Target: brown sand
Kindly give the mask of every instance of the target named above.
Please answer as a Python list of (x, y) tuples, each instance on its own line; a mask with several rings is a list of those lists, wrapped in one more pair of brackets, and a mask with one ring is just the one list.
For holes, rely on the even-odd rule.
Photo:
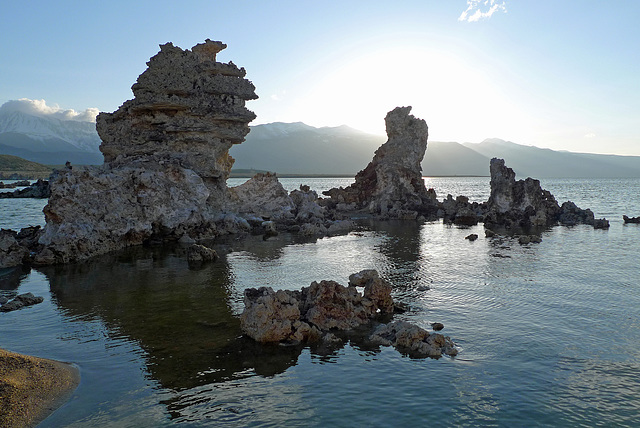
[(0, 349), (0, 427), (33, 427), (43, 420), (51, 413), (68, 399), (79, 383), (79, 371), (73, 366), (66, 363), (19, 354)]

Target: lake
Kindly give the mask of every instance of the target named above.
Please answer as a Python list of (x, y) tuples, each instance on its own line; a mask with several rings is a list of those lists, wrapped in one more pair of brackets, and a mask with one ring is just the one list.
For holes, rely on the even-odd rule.
[[(3, 271), (0, 277), (0, 295), (10, 297), (27, 292), (46, 297), (44, 303), (0, 316), (0, 347), (17, 352), (72, 362), (80, 368), (82, 381), (70, 400), (42, 423), (42, 427), (273, 426), (424, 426), (432, 424), (462, 426), (640, 426), (640, 265), (640, 225), (623, 225), (622, 215), (640, 216), (640, 179), (552, 179), (540, 181), (561, 203), (568, 199), (611, 221), (610, 230), (595, 230), (590, 226), (554, 227), (543, 233), (540, 244), (521, 245), (511, 238), (485, 239), (482, 225), (466, 228), (435, 222), (372, 222), (347, 235), (312, 240), (286, 234), (264, 241), (259, 237), (229, 238), (214, 244), (221, 259), (198, 269), (189, 269), (183, 247), (134, 248), (74, 265)], [(311, 347), (262, 346), (242, 336), (239, 325), (243, 290), (251, 286), (297, 289), (319, 280), (334, 280), (346, 285), (350, 274), (373, 267), (393, 285), (393, 299), (408, 305), (408, 312), (394, 316), (430, 329), (430, 322), (440, 322), (461, 351), (456, 358), (412, 359), (391, 348), (372, 346), (357, 334), (343, 347), (328, 353)], [(435, 188), (439, 199), (463, 194), (480, 203), (489, 196), (489, 178), (425, 178), (426, 186)], [(0, 227), (16, 228), (43, 223), (41, 211), (45, 201), (5, 199), (0, 207)], [(285, 179), (280, 179), (289, 191), (304, 183), (319, 191), (353, 182), (347, 179)], [(481, 237), (472, 243), (464, 237), (475, 232)], [(232, 179), (228, 183), (235, 186), (244, 180)]]

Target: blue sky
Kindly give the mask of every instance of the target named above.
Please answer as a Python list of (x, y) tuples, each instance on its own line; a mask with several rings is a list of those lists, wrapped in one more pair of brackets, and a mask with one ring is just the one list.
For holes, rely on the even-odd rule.
[(259, 116), (253, 124), (302, 121), (314, 126), (336, 126), (344, 124), (371, 132), (384, 133), (384, 114), (398, 105), (412, 105), (413, 114), (426, 120), (430, 129), (430, 140), (476, 142), (492, 137), (559, 150), (640, 155), (640, 1), (607, 1), (444, 0), (307, 2), (295, 1), (112, 1), (108, 2), (50, 1), (1, 2), (0, 10), (0, 104), (16, 99), (45, 100), (47, 109), (113, 111), (133, 96), (130, 88), (160, 45), (169, 41), (186, 49), (209, 38), (229, 45), (217, 58), (244, 67), (260, 98), (247, 104)]

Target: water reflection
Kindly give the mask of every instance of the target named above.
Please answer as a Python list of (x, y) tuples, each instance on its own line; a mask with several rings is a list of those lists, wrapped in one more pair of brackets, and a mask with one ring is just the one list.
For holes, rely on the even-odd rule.
[[(240, 381), (257, 375), (268, 378), (283, 372), (296, 364), (304, 347), (297, 346), (261, 345), (243, 336), (238, 319), (229, 302), (232, 290), (236, 288), (223, 244), (219, 249), (222, 256), (217, 262), (204, 265), (197, 269), (189, 269), (184, 248), (136, 248), (79, 264), (38, 268), (49, 280), (52, 301), (68, 319), (80, 321), (99, 320), (114, 343), (124, 340), (134, 343), (142, 349), (147, 376), (162, 388), (176, 393), (164, 402), (171, 418), (181, 418), (192, 413), (194, 396), (201, 390), (217, 390), (216, 384)], [(255, 257), (270, 258), (281, 252), (288, 239), (279, 242), (268, 243), (252, 248)], [(310, 348), (316, 359), (330, 361), (338, 350), (319, 345)], [(365, 340), (365, 334), (344, 337), (344, 343), (351, 342), (363, 349), (371, 349), (367, 344), (358, 344)], [(236, 248), (245, 247), (246, 252), (251, 246), (245, 243)]]

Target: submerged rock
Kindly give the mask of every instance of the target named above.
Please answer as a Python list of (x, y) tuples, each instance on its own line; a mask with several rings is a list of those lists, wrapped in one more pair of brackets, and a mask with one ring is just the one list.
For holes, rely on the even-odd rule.
[(631, 223), (636, 224), (640, 224), (640, 216), (636, 217), (629, 217), (625, 215), (623, 215), (623, 219), (625, 224)]
[(387, 346), (394, 346), (400, 351), (408, 354), (413, 357), (427, 357), (436, 358), (440, 357), (444, 354), (452, 356), (456, 356), (458, 352), (450, 338), (434, 332), (430, 333), (418, 326), (404, 321), (393, 321), (392, 323), (380, 325), (373, 333), (370, 339), (375, 343)]
[(332, 204), (343, 208), (366, 209), (370, 212), (384, 217), (414, 219), (420, 214), (434, 215), (436, 208), (435, 194), (427, 191), (423, 181), (421, 163), (427, 147), (428, 129), (426, 122), (409, 114), (412, 107), (398, 107), (388, 113), (385, 119), (388, 141), (380, 147), (367, 167), (356, 175), (354, 183), (346, 188), (333, 188), (323, 193), (331, 198)]
[(29, 292), (16, 296), (13, 300), (6, 302), (0, 306), (0, 312), (8, 312), (20, 309), (26, 306), (31, 306), (43, 302), (44, 298), (40, 296), (35, 296)]

